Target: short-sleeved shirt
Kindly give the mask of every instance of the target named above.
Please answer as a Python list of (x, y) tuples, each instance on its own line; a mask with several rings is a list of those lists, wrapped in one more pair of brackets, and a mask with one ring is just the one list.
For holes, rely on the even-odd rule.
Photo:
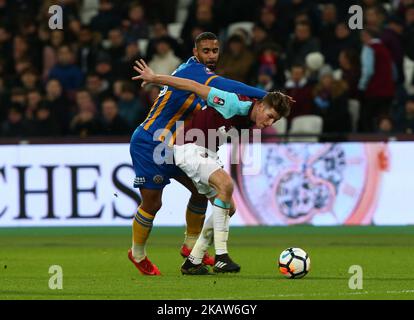
[[(193, 114), (192, 118), (187, 120), (184, 126), (184, 130), (180, 131), (177, 135), (175, 143), (179, 145), (187, 143), (194, 143), (216, 152), (219, 146), (219, 138), (215, 139), (213, 132), (217, 132), (225, 135), (229, 130), (233, 128), (237, 130), (251, 128), (253, 123), (250, 119), (250, 114), (254, 105), (258, 100), (212, 88), (208, 96), (207, 105), (199, 111)], [(197, 134), (202, 132), (205, 139), (199, 139)], [(192, 134), (191, 130), (194, 130)]]

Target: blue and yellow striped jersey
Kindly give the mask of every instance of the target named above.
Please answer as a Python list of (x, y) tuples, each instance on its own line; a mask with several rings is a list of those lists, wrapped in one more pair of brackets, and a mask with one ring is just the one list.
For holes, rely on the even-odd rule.
[[(201, 109), (206, 103), (193, 93), (186, 91), (178, 90), (171, 87), (165, 86), (154, 103), (147, 117), (141, 125), (147, 131), (154, 135), (158, 140), (163, 141), (168, 138), (170, 143), (175, 140), (176, 130), (176, 121), (185, 121), (190, 114), (195, 110)], [(253, 98), (263, 98), (267, 92), (256, 88), (251, 87), (239, 82), (223, 78), (218, 76), (204, 65), (199, 62), (195, 57), (191, 57), (186, 63), (181, 64), (173, 74), (175, 76), (189, 79), (226, 91), (244, 95)]]

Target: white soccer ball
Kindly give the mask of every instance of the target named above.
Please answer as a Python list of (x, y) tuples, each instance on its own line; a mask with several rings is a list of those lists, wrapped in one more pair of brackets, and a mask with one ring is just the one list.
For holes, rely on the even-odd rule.
[(309, 272), (310, 268), (310, 259), (308, 254), (303, 250), (299, 248), (288, 248), (281, 253), (279, 259), (279, 270), (285, 277), (293, 279), (294, 278), (301, 278), (305, 276)]

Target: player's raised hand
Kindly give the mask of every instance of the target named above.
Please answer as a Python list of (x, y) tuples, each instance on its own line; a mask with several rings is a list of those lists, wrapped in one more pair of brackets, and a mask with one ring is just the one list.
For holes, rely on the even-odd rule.
[(136, 60), (135, 63), (134, 70), (136, 70), (140, 75), (133, 77), (132, 76), (132, 80), (143, 80), (143, 83), (140, 85), (143, 87), (147, 84), (153, 82), (154, 78), (155, 78), (155, 74), (151, 68), (147, 65), (143, 59), (140, 59), (140, 61)]

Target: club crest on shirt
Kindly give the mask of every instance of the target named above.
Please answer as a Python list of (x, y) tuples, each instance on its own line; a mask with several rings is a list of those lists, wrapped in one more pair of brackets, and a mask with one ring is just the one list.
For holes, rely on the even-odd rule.
[(162, 183), (164, 179), (163, 176), (159, 175), (155, 175), (153, 178), (154, 183), (159, 184), (161, 184)]
[(225, 101), (226, 100), (219, 98), (221, 97), (216, 96), (213, 98), (213, 102), (216, 104), (220, 105), (224, 105)]
[(205, 67), (205, 70), (207, 74), (214, 74), (214, 72), (207, 67)]

